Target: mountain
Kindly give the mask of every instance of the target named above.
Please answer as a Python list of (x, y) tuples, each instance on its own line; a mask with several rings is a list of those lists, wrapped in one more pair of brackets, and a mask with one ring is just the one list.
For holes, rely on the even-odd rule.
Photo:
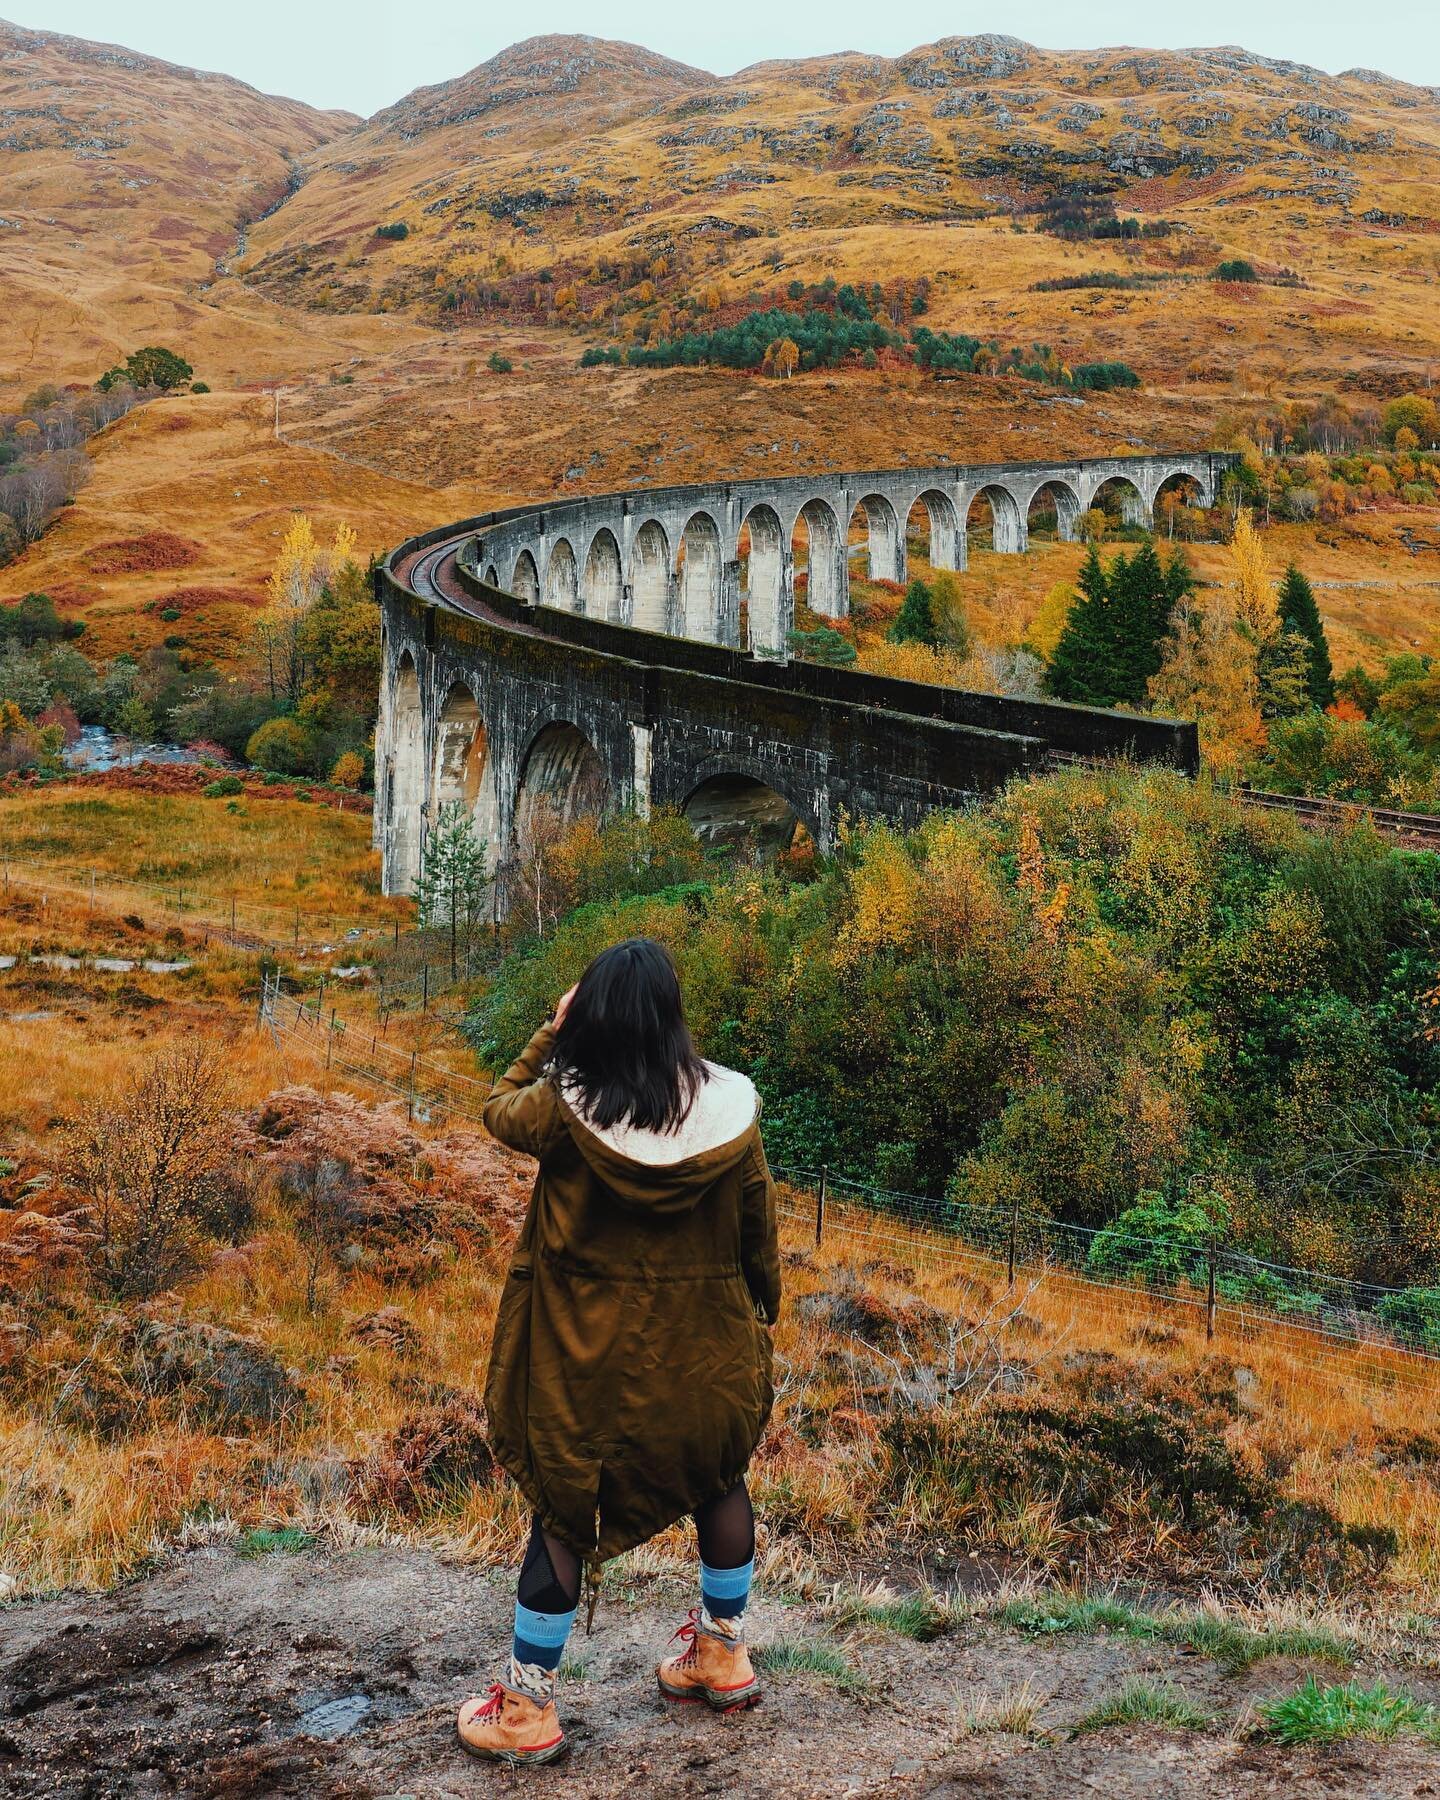
[[(1038, 335), (1118, 305), (1112, 297), (1019, 302), (1039, 278), (1105, 270), (1142, 276), (1119, 309), (1164, 339), (1178, 294), (1227, 256), (1255, 259), (1261, 273), (1324, 290), (1312, 325), (1322, 350), (1364, 344), (1408, 356), (1433, 310), (1440, 189), (1440, 92), (1362, 69), (1336, 76), (1235, 48), (1046, 52), (1008, 36), (949, 38), (895, 59), (850, 54), (756, 65), (723, 80), (626, 45), (579, 37), (530, 39), (453, 81), (421, 90), (307, 156), (300, 189), (252, 234), (245, 279), (268, 295), (344, 310), (416, 308), (471, 317), (612, 326), (631, 313), (624, 337), (716, 285), (722, 305), (774, 287), (777, 276), (877, 280), (925, 275), (948, 294), (976, 296), (947, 310), (994, 327), (1012, 316)], [(1045, 251), (1005, 240), (1068, 222), (1088, 230), (1114, 213), (1151, 226), (1143, 243), (1088, 237), (1074, 250), (1047, 233)], [(1188, 326), (1164, 358), (1173, 377), (1203, 349)], [(1238, 335), (1264, 338), (1243, 318)]]
[(28, 367), (51, 369), (40, 342), (65, 335), (67, 364), (99, 372), (140, 337), (166, 328), (181, 335), (192, 312), (181, 296), (213, 276), (216, 261), (233, 251), (246, 224), (286, 197), (295, 167), (329, 139), (359, 123), (351, 114), (320, 112), (294, 101), (267, 96), (232, 78), (190, 70), (133, 51), (0, 22), (0, 319), (0, 384), (25, 381)]

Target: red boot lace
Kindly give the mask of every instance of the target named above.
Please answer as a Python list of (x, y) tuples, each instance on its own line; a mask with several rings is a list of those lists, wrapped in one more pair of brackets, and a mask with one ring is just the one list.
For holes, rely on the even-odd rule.
[(501, 1711), (506, 1690), (501, 1682), (495, 1681), (488, 1687), (486, 1703), (471, 1715), (471, 1722), (489, 1721), (498, 1717)]
[(690, 1667), (695, 1663), (697, 1656), (697, 1636), (700, 1607), (691, 1608), (687, 1621), (672, 1634), (672, 1643), (678, 1640), (686, 1642), (687, 1648), (677, 1657), (676, 1662), (678, 1667)]

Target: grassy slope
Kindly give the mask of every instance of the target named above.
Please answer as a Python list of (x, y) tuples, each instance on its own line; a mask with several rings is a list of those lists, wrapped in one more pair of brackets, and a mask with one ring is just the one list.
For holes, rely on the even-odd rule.
[[(301, 1369), (313, 1409), (300, 1426), (229, 1440), (183, 1423), (100, 1447), (86, 1434), (0, 1407), (0, 1491), (42, 1469), (38, 1502), (18, 1506), (1, 1562), (35, 1583), (107, 1581), (145, 1553), (153, 1532), (173, 1530), (190, 1507), (215, 1501), (242, 1523), (302, 1521), (353, 1531), (343, 1504), (317, 1517), (301, 1488), (307, 1463), (360, 1454), (415, 1410), (408, 1368), (346, 1340), (358, 1314), (396, 1304), (419, 1331), (425, 1380), (468, 1392), (480, 1352), (473, 1324), (492, 1309), (504, 1249), (446, 1264), (418, 1287), (365, 1270), (330, 1278), (320, 1314), (305, 1313), (303, 1257), (281, 1213), (269, 1212), (242, 1267), (223, 1259), (185, 1293), (188, 1312), (265, 1337), (287, 1367)], [(1184, 1373), (1207, 1352), (1198, 1313), (1055, 1277), (1008, 1298), (989, 1264), (958, 1262), (949, 1247), (890, 1220), (872, 1237), (873, 1218), (833, 1204), (822, 1253), (788, 1258), (789, 1307), (777, 1339), (789, 1373), (779, 1415), (762, 1455), (759, 1493), (793, 1539), (778, 1548), (777, 1577), (807, 1544), (818, 1556), (863, 1559), (876, 1480), (857, 1480), (857, 1470), (880, 1469), (880, 1439), (863, 1349), (899, 1321), (903, 1348), (930, 1317), (964, 1315), (961, 1362), (994, 1350), (1045, 1373), (1092, 1349)], [(132, 898), (111, 901), (103, 885), (97, 897), (12, 887), (0, 903), (0, 953), (186, 957), (187, 974), (120, 974), (22, 964), (0, 974), (0, 1012), (11, 1016), (0, 1063), (0, 1152), (39, 1168), (59, 1155), (62, 1125), (156, 1050), (197, 1035), (229, 1039), (237, 1101), (252, 1102), (287, 1080), (333, 1085), (320, 1056), (252, 1032), (257, 963), (195, 930), (174, 930)], [(1393, 1381), (1386, 1352), (1321, 1354), (1303, 1333), (1232, 1341), (1224, 1314), (1217, 1348), (1254, 1371), (1231, 1435), (1258, 1464), (1283, 1472), (1287, 1491), (1356, 1522), (1395, 1525), (1404, 1544), (1384, 1592), (1433, 1595), (1440, 1580), (1434, 1465), (1421, 1439), (1401, 1454), (1426, 1401), (1407, 1381)], [(365, 899), (374, 876), (361, 817), (260, 799), (235, 814), (219, 802), (77, 789), (6, 800), (0, 810), (7, 841), (32, 846), (43, 825), (50, 854), (130, 875), (176, 872), (166, 845), (183, 836), (195, 884), (224, 892), (229, 869), (243, 862), (254, 887), (296, 879), (297, 843), (306, 843), (300, 898)], [(937, 1551), (973, 1532), (995, 1552), (1057, 1570), (1074, 1550), (1073, 1533), (1039, 1491), (1032, 1505), (978, 1509), (918, 1474), (911, 1497), (886, 1513), (887, 1527)], [(441, 1501), (404, 1530), (439, 1533), (482, 1557), (512, 1551), (523, 1523), (511, 1492), (469, 1490), (457, 1508)], [(524, 1169), (482, 1138), (457, 1127), (449, 1138), (499, 1195), (520, 1193)], [(798, 1296), (844, 1294), (856, 1268), (865, 1293), (858, 1347), (838, 1323), (856, 1309)], [(1138, 1515), (1094, 1552), (1142, 1556), (1151, 1525)], [(281, 1448), (299, 1486), (263, 1487), (259, 1478)], [(813, 1241), (802, 1197), (789, 1242), (800, 1253)], [(311, 988), (318, 966), (309, 957), (286, 967), (289, 983)]]
[[(326, 455), (275, 443), (270, 399), (232, 393), (170, 398), (136, 410), (91, 442), (92, 480), (36, 547), (0, 574), (0, 598), (11, 600), (33, 589), (48, 591), (65, 610), (82, 614), (88, 627), (85, 647), (91, 655), (141, 648), (177, 632), (202, 656), (227, 663), (244, 656), (255, 609), (263, 603), (265, 580), (293, 509), (309, 511), (323, 535), (342, 519), (356, 526), (362, 558), (447, 514), (448, 504), (401, 477), (382, 477)], [(182, 620), (163, 622), (160, 610), (178, 605)], [(180, 566), (154, 567), (160, 559)]]
[(203, 338), (204, 305), (197, 286), (211, 278), (215, 260), (233, 251), (240, 226), (286, 193), (291, 164), (352, 123), (348, 114), (318, 112), (297, 102), (268, 97), (226, 76), (199, 74), (137, 53), (0, 22), (0, 106), (9, 121), (0, 166), (4, 170), (5, 255), (0, 260), (0, 389), (61, 376), (93, 376), (141, 342)]

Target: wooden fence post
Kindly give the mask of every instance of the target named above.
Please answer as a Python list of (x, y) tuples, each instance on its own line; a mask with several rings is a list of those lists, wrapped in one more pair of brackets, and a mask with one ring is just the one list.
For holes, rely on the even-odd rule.
[(817, 1199), (815, 1223), (815, 1248), (819, 1248), (822, 1242), (828, 1183), (828, 1165), (822, 1165)]
[(409, 1091), (407, 1111), (407, 1118), (413, 1123), (415, 1099), (415, 1070), (417, 1053), (412, 1049), (409, 1074)]
[(1017, 1190), (1011, 1214), (1008, 1242), (1007, 1259), (1007, 1287), (1013, 1288), (1015, 1276), (1018, 1246), (1018, 1230), (1020, 1211), (1020, 1198)]

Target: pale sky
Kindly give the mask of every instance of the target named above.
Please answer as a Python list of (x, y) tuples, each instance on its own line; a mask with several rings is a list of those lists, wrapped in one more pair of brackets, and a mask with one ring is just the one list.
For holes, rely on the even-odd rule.
[(21, 24), (124, 45), (184, 65), (229, 73), (265, 91), (368, 115), (417, 87), (461, 74), (517, 39), (552, 32), (579, 32), (631, 42), (722, 75), (759, 60), (853, 50), (894, 56), (943, 36), (998, 30), (1052, 49), (1122, 44), (1172, 48), (1229, 43), (1336, 72), (1354, 66), (1373, 67), (1415, 83), (1440, 85), (1440, 4), (1435, 0), (1248, 0), (1215, 0), (1180, 6), (1140, 0), (1008, 0), (1005, 5), (978, 6), (967, 0), (909, 0), (885, 8), (853, 0), (777, 5), (774, 0), (722, 0), (722, 4), (678, 6), (667, 0), (536, 0), (514, 7), (445, 0), (242, 0), (240, 4), (170, 0), (0, 0), (6, 15)]

